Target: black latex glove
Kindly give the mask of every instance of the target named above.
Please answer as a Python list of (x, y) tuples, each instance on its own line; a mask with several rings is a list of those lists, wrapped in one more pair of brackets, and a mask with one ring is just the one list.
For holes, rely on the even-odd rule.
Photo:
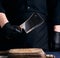
[(9, 23), (7, 23), (3, 26), (2, 31), (6, 38), (10, 39), (13, 38), (19, 38), (23, 36), (24, 35), (26, 35), (25, 31), (23, 29), (19, 28), (18, 27), (18, 26), (13, 25), (13, 26)]
[(56, 51), (60, 51), (60, 32), (54, 32), (53, 44), (53, 49)]

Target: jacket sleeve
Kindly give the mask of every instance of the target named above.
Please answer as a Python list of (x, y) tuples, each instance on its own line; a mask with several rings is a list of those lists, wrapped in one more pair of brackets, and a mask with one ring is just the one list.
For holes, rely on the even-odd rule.
[(56, 7), (54, 13), (54, 19), (53, 22), (54, 20), (54, 25), (60, 25), (60, 0), (57, 0)]
[(6, 13), (5, 12), (4, 8), (3, 10), (3, 5), (2, 4), (3, 0), (0, 0), (0, 12)]

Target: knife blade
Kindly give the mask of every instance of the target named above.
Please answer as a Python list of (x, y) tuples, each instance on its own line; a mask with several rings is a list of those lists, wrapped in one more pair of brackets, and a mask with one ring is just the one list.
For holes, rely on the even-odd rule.
[(32, 13), (32, 14), (25, 22), (20, 25), (20, 27), (24, 29), (26, 33), (28, 33), (32, 31), (36, 28), (40, 26), (44, 23), (44, 20), (39, 13), (34, 13), (36, 12)]

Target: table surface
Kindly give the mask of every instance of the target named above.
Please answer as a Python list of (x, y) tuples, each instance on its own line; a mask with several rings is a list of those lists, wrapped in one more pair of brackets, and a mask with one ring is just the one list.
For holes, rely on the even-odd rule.
[(56, 58), (60, 58), (60, 52), (46, 52), (46, 54), (51, 54), (55, 55)]
[[(60, 58), (60, 52), (44, 52), (47, 54), (51, 54), (55, 55), (55, 58)], [(0, 56), (0, 58), (8, 58), (8, 56)]]

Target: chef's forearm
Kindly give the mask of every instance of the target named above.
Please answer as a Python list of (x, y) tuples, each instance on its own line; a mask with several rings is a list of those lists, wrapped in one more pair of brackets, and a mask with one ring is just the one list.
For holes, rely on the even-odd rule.
[(5, 14), (6, 13), (0, 13), (0, 24), (1, 28), (8, 22), (7, 18)]
[(54, 31), (59, 32), (60, 32), (60, 25), (55, 25), (54, 27)]

